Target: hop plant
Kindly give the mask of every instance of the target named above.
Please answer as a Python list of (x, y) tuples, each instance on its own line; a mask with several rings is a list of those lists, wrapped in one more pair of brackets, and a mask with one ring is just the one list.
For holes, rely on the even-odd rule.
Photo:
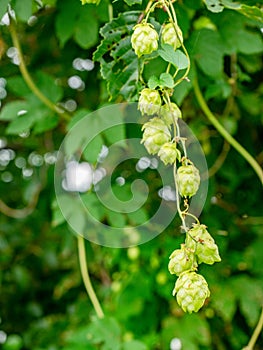
[(144, 131), (142, 140), (141, 142), (143, 143), (149, 154), (157, 154), (159, 151), (162, 145), (170, 141), (171, 137), (170, 132), (167, 126), (164, 122), (164, 121), (159, 118), (155, 117), (156, 118), (153, 118), (148, 122), (143, 125), (142, 130)]
[(177, 149), (176, 144), (171, 142), (166, 142), (168, 143), (163, 144), (160, 149), (158, 153), (158, 155), (163, 163), (166, 165), (169, 164), (174, 164), (176, 161), (176, 159), (181, 157), (180, 151)]
[(191, 197), (196, 194), (200, 184), (200, 178), (199, 171), (193, 164), (189, 164), (187, 165), (183, 165), (177, 169), (177, 183), (179, 192), (181, 196), (186, 197)]
[(197, 267), (194, 254), (192, 250), (188, 248), (183, 244), (182, 244), (180, 249), (176, 249), (170, 256), (170, 260), (168, 266), (169, 271), (171, 274), (175, 274), (178, 276), (183, 272), (194, 269)]
[(178, 120), (177, 119), (182, 117), (182, 114), (178, 106), (174, 103), (169, 103), (171, 104), (165, 104), (161, 107), (160, 111), (160, 115), (163, 120), (169, 125), (173, 124), (174, 120)]
[(152, 25), (148, 23), (141, 23), (134, 26), (134, 31), (131, 37), (131, 42), (132, 46), (135, 51), (136, 55), (139, 57), (146, 54), (150, 54), (158, 49), (158, 34)]
[(181, 274), (177, 280), (173, 291), (173, 295), (177, 294), (176, 295), (177, 301), (184, 311), (190, 313), (194, 312), (198, 312), (200, 308), (204, 305), (205, 300), (210, 296), (210, 292), (206, 281), (204, 277), (200, 275), (195, 272), (186, 272)]
[(175, 50), (180, 47), (182, 42), (183, 42), (183, 37), (182, 32), (178, 25), (174, 25), (176, 26), (176, 32), (173, 23), (169, 23), (165, 25), (162, 32), (162, 43), (168, 44), (172, 46)]
[(211, 265), (216, 262), (220, 262), (221, 260), (219, 253), (218, 248), (214, 240), (207, 230), (205, 225), (199, 224), (195, 224), (192, 229), (187, 232), (186, 242), (186, 246), (190, 249), (194, 249), (197, 259), (198, 264), (205, 263)]
[(141, 91), (138, 106), (138, 108), (142, 114), (151, 115), (158, 113), (160, 109), (161, 103), (161, 98), (159, 93), (157, 90), (153, 90), (148, 88), (145, 88)]

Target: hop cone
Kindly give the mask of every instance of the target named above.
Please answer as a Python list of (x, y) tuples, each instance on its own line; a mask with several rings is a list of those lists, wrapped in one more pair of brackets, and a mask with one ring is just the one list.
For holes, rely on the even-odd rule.
[(82, 5), (87, 4), (99, 4), (100, 0), (80, 0), (82, 4)]
[(197, 265), (195, 261), (195, 257), (193, 251), (189, 249), (183, 244), (182, 244), (180, 249), (175, 250), (172, 254), (171, 253), (170, 260), (168, 266), (169, 272), (172, 274), (176, 274), (178, 277), (181, 273), (194, 268), (198, 266)]
[(135, 51), (136, 55), (139, 57), (143, 56), (141, 55), (149, 54), (158, 49), (158, 34), (151, 24), (146, 23), (143, 23), (135, 25), (133, 34), (132, 34), (131, 38), (131, 42), (132, 46)]
[(211, 265), (215, 262), (220, 262), (221, 260), (219, 253), (218, 248), (214, 240), (207, 230), (205, 225), (196, 224), (194, 227), (187, 232), (186, 242), (186, 246), (190, 249), (196, 250), (195, 251), (198, 263), (205, 263)]
[(174, 120), (178, 120), (177, 119), (182, 117), (181, 111), (175, 103), (171, 103), (169, 104), (165, 104), (161, 107), (160, 114), (160, 115), (167, 124), (168, 125), (169, 125), (173, 124)]
[(186, 197), (191, 197), (196, 194), (200, 184), (200, 178), (199, 171), (194, 165), (190, 164), (191, 165), (184, 165), (178, 168), (177, 173), (177, 179), (178, 189), (181, 196)]
[(157, 154), (159, 151), (162, 145), (170, 141), (171, 136), (168, 128), (164, 122), (160, 119), (156, 117), (154, 118), (153, 118), (148, 122), (143, 125), (142, 130), (144, 131), (143, 136), (141, 143), (142, 142), (149, 153), (150, 154)]
[(161, 99), (160, 95), (158, 91), (147, 88), (146, 88), (141, 91), (138, 106), (138, 108), (142, 114), (151, 115), (158, 113), (160, 109), (161, 103)]
[(174, 143), (169, 142), (162, 145), (158, 153), (158, 155), (163, 163), (166, 165), (169, 164), (174, 164), (177, 158), (180, 158), (181, 155), (179, 150), (176, 148), (176, 144)]
[(200, 275), (195, 272), (185, 272), (180, 275), (175, 284), (175, 287), (173, 291), (173, 295), (177, 294), (176, 295), (177, 301), (184, 311), (189, 313), (196, 312), (202, 307), (206, 299), (209, 297), (210, 293), (207, 282), (204, 277)]
[(177, 26), (176, 27), (176, 32), (174, 26), (172, 23), (169, 23), (165, 25), (162, 32), (162, 43), (168, 44), (172, 46), (175, 50), (179, 47), (181, 46), (181, 42), (183, 42), (183, 37), (181, 29)]

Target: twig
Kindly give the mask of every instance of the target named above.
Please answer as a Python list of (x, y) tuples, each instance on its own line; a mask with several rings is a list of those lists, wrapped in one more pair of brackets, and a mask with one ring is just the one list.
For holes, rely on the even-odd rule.
[(17, 51), (19, 59), (19, 67), (21, 74), (23, 77), (26, 83), (30, 89), (35, 95), (41, 101), (49, 108), (55, 112), (61, 117), (66, 120), (67, 120), (71, 119), (70, 115), (61, 108), (59, 107), (46, 97), (39, 89), (36, 85), (28, 71), (25, 63), (22, 51), (14, 22), (10, 15), (10, 23), (9, 28), (13, 44)]
[(80, 235), (77, 236), (78, 242), (78, 251), (80, 267), (82, 278), (89, 297), (93, 306), (98, 317), (99, 318), (103, 318), (104, 314), (95, 292), (92, 285), (89, 274), (88, 269), (86, 258), (85, 243), (85, 242), (84, 238)]
[(202, 94), (198, 83), (197, 78), (195, 78), (193, 82), (193, 86), (196, 97), (199, 104), (204, 113), (212, 124), (217, 130), (231, 146), (235, 148), (238, 153), (249, 163), (254, 170), (258, 176), (262, 184), (263, 184), (263, 172), (260, 166), (254, 158), (246, 149), (235, 140), (219, 122), (215, 116), (211, 111), (206, 103), (206, 102)]
[(4, 201), (0, 199), (0, 212), (9, 217), (11, 217), (17, 219), (21, 219), (26, 217), (30, 215), (34, 210), (37, 204), (40, 192), (41, 192), (42, 186), (38, 185), (31, 200), (26, 207), (25, 207), (21, 209), (14, 209), (8, 206)]
[(243, 350), (253, 350), (253, 349), (260, 334), (262, 330), (263, 326), (263, 308), (262, 306), (262, 311), (257, 325), (248, 344), (247, 346), (242, 349)]

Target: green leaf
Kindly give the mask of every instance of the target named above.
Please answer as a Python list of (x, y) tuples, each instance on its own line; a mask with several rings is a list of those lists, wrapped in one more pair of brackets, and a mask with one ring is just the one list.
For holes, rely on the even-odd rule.
[(74, 114), (74, 115), (71, 119), (67, 125), (67, 131), (68, 131), (79, 121), (84, 117), (91, 113), (92, 112), (87, 109), (78, 109)]
[(105, 215), (106, 213), (105, 207), (103, 206), (98, 198), (94, 193), (90, 192), (83, 194), (81, 194), (81, 199), (92, 217), (94, 217), (96, 220), (101, 221)]
[(31, 91), (28, 87), (24, 80), (21, 76), (14, 76), (7, 79), (7, 90), (20, 97), (24, 97), (33, 93)]
[(18, 0), (13, 0), (12, 2), (12, 6), (15, 12), (17, 17), (22, 21), (25, 22), (29, 19), (32, 14), (32, 0), (22, 0), (24, 1)]
[(98, 135), (90, 142), (89, 143), (85, 149), (84, 148), (83, 155), (84, 159), (91, 163), (95, 163), (97, 161), (99, 153), (100, 153), (102, 146), (104, 143), (102, 138), (101, 135)]
[(132, 225), (139, 225), (144, 223), (147, 222), (148, 218), (148, 216), (146, 210), (143, 208), (141, 208), (137, 210), (129, 213), (127, 213), (128, 218)]
[(162, 49), (159, 49), (158, 52), (161, 57), (166, 61), (174, 65), (177, 69), (182, 70), (187, 68), (188, 66), (188, 61), (186, 55), (178, 49), (175, 52), (172, 46), (168, 44), (162, 44)]
[(27, 102), (25, 101), (13, 101), (3, 105), (5, 106), (1, 109), (0, 116), (0, 120), (7, 121), (11, 121), (17, 118), (18, 118), (18, 116), (19, 112), (23, 112), (23, 111), (27, 112), (29, 107)]
[(124, 228), (126, 225), (126, 216), (127, 215), (116, 212), (115, 212), (111, 210), (107, 210), (106, 215), (109, 223), (111, 227), (113, 227)]
[(10, 1), (11, 0), (0, 0), (0, 19), (2, 19), (3, 15), (7, 12), (7, 8)]
[(135, 340), (131, 340), (129, 341), (124, 343), (123, 346), (122, 350), (147, 350), (148, 348), (145, 344), (139, 341)]
[(74, 28), (77, 18), (79, 11), (80, 6), (80, 2), (76, 1), (62, 1), (58, 3), (58, 15), (56, 16), (55, 27), (56, 34), (59, 40), (61, 48), (62, 47), (63, 47), (67, 41), (71, 38), (74, 32)]
[(59, 122), (59, 116), (51, 112), (51, 114), (48, 113), (48, 115), (43, 115), (42, 118), (35, 123), (33, 130), (35, 134), (43, 133), (44, 132), (53, 129), (57, 126)]
[[(252, 30), (252, 28), (247, 26), (248, 20), (243, 16), (236, 12), (229, 12), (229, 11), (222, 14), (220, 19), (217, 23), (218, 27), (220, 24), (220, 33), (223, 41), (224, 47), (224, 53), (230, 55), (234, 53), (240, 52), (246, 54), (255, 54), (263, 52), (263, 45), (261, 35), (257, 32)], [(217, 19), (214, 20), (217, 21)]]
[(100, 348), (103, 350), (120, 350), (121, 346), (121, 342), (120, 337), (121, 334), (120, 327), (114, 318), (106, 317), (104, 318), (95, 320), (88, 328), (88, 339), (94, 344), (100, 344)]
[(6, 133), (10, 135), (17, 135), (27, 131), (30, 130), (30, 129), (34, 123), (34, 116), (30, 113), (31, 114), (27, 113), (26, 114), (19, 117), (11, 122), (8, 126), (6, 130)]
[(239, 11), (241, 13), (249, 18), (262, 24), (263, 22), (263, 11), (259, 8), (255, 6), (248, 6), (244, 4), (241, 4), (241, 7)]
[(168, 73), (162, 73), (160, 76), (160, 86), (164, 87), (173, 88), (174, 84), (174, 81), (172, 76)]
[(255, 54), (257, 54), (263, 52), (263, 46), (262, 37), (259, 33), (255, 33), (247, 31), (240, 31), (237, 36), (236, 41), (238, 49), (239, 52), (250, 55)]
[(222, 42), (221, 38), (218, 32), (212, 30), (206, 29), (202, 29), (199, 31), (194, 33), (191, 38), (188, 44), (190, 54), (193, 60), (194, 58), (197, 64), (207, 76), (218, 77), (223, 74), (223, 66), (224, 46)]
[(148, 83), (149, 84), (147, 84), (150, 89), (154, 89), (159, 86), (160, 86), (160, 82), (158, 78), (157, 77), (153, 75), (153, 76), (150, 77)]
[[(235, 290), (240, 301), (240, 305), (241, 311), (244, 316), (250, 327), (255, 327), (256, 323), (257, 323), (262, 305), (263, 296), (262, 283), (259, 283), (259, 280), (255, 280), (250, 277), (246, 276), (242, 276), (233, 278), (230, 282)], [(242, 290), (242, 293), (239, 291)]]
[(74, 30), (75, 32), (74, 36), (76, 41), (82, 48), (87, 49), (95, 45), (98, 39), (98, 35), (99, 27), (98, 22), (93, 12), (91, 7), (87, 6), (83, 7), (80, 13), (78, 20), (76, 21)]
[(205, 3), (209, 11), (210, 9), (210, 11), (215, 13), (222, 12), (224, 10), (224, 6), (220, 0), (204, 0)]
[(225, 322), (231, 322), (233, 318), (237, 308), (237, 296), (236, 298), (235, 292), (232, 287), (227, 284), (217, 284), (215, 289), (213, 290), (213, 294), (212, 303), (216, 311), (222, 318)]
[(142, 0), (124, 0), (125, 2), (126, 3), (130, 6), (137, 4), (137, 5), (141, 5), (142, 4)]
[(45, 96), (53, 102), (55, 103), (59, 101), (62, 98), (63, 94), (63, 89), (59, 86), (57, 85), (55, 80), (54, 77), (53, 77), (48, 74), (41, 71), (36, 72), (36, 82), (39, 88)]

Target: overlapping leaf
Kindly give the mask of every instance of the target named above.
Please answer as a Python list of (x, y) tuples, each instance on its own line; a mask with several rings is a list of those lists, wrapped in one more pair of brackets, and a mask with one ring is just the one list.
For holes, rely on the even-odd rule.
[(100, 32), (103, 38), (101, 43), (94, 55), (95, 60), (100, 62), (101, 66), (101, 71), (102, 77), (108, 81), (107, 86), (111, 98), (115, 99), (118, 95), (122, 95), (126, 99), (131, 98), (136, 92), (136, 84), (138, 80), (138, 61), (137, 57), (132, 49), (130, 40), (133, 26), (136, 24), (140, 15), (140, 12), (136, 11), (121, 13), (118, 18), (114, 19), (103, 27)]
[(234, 2), (230, 0), (204, 0), (205, 3), (208, 9), (212, 12), (216, 13), (221, 12), (226, 8), (238, 11), (247, 17), (259, 23), (263, 23), (263, 11), (259, 8), (255, 6), (250, 6), (238, 2)]

